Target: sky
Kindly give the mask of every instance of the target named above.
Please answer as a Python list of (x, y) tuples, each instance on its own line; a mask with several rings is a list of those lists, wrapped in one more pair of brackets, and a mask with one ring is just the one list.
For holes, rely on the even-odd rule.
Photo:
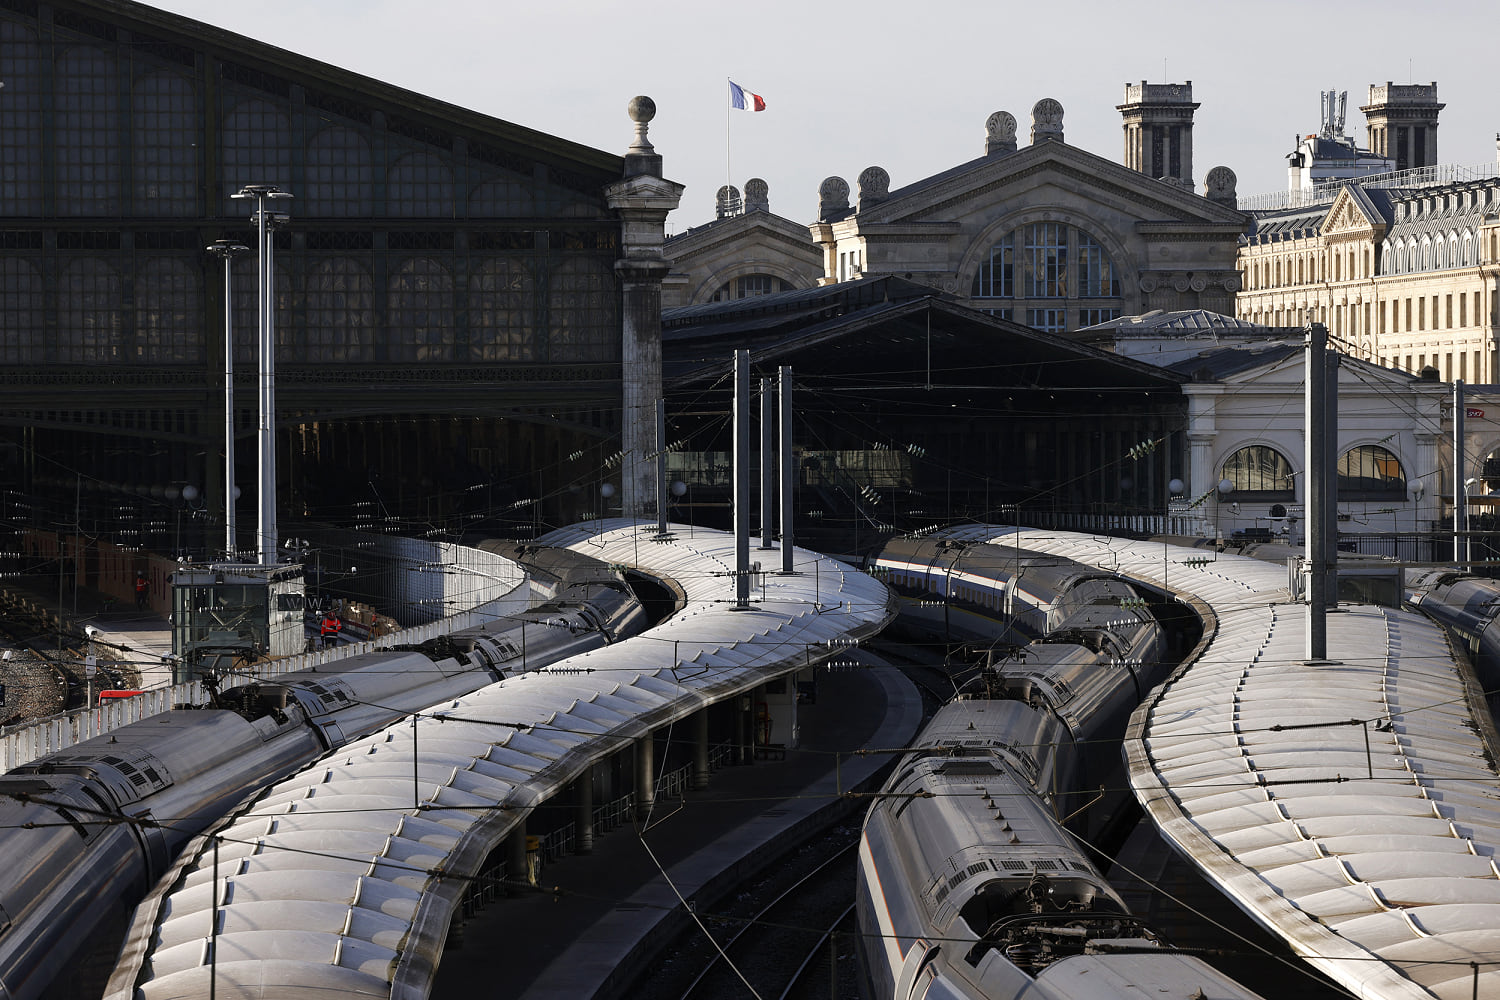
[[(1065, 141), (1119, 163), (1123, 145), (1120, 113), (1126, 82), (1192, 82), (1195, 102), (1194, 181), (1199, 192), (1209, 168), (1224, 164), (1236, 172), (1241, 197), (1286, 189), (1286, 157), (1298, 135), (1319, 131), (1321, 90), (1349, 91), (1346, 133), (1365, 145), (1364, 105), (1369, 84), (1438, 82), (1440, 162), (1493, 165), (1500, 123), (1489, 62), (1500, 10), (1491, 0), (1437, 0), (1426, 5), (1375, 0), (1307, 4), (1268, 0), (1252, 5), (1161, 0), (1148, 6), (1086, 0), (1027, 3), (765, 0), (754, 4), (683, 0), (623, 3), (606, 0), (258, 0), (254, 5), (212, 0), (150, 0), (155, 6), (450, 103), (613, 153), (624, 154), (633, 132), (625, 107), (634, 95), (650, 95), (659, 110), (649, 132), (668, 178), (688, 186), (668, 232), (712, 221), (718, 187), (757, 176), (768, 182), (771, 211), (801, 223), (815, 220), (819, 183), (836, 174), (857, 191), (858, 174), (872, 164), (889, 172), (892, 190), (983, 154), (986, 118), (1000, 109), (1016, 116), (1021, 143), (1029, 141), (1030, 109), (1045, 96), (1064, 105)], [(728, 111), (728, 80), (766, 99), (764, 112)]]

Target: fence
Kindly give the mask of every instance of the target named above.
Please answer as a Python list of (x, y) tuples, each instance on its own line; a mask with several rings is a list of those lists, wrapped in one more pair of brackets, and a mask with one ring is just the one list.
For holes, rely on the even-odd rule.
[[(462, 549), (447, 543), (425, 543), (432, 564), (450, 559), (456, 573), (482, 579), (472, 593), (488, 603), (377, 638), (264, 662), (224, 676), (221, 686), (230, 688), (332, 663), (350, 657), (403, 645), (415, 645), (445, 634), (490, 623), (527, 606), (529, 593), (525, 577), (507, 560), (476, 549)], [(0, 773), (178, 706), (204, 707), (211, 699), (199, 680), (144, 691), (141, 695), (68, 712), (0, 731)], [(438, 581), (436, 593), (443, 594), (442, 576), (427, 573), (427, 578)], [(413, 540), (401, 540), (410, 547)]]

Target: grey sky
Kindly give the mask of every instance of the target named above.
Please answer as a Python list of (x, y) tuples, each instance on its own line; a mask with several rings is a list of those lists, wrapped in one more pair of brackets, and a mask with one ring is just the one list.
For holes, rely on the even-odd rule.
[(689, 187), (668, 228), (677, 232), (713, 219), (714, 193), (726, 180), (727, 78), (766, 98), (765, 113), (732, 112), (728, 174), (739, 187), (752, 175), (768, 181), (772, 211), (800, 222), (815, 218), (817, 186), (826, 175), (842, 175), (853, 187), (861, 169), (876, 164), (889, 171), (893, 189), (983, 153), (985, 119), (999, 109), (1015, 115), (1026, 143), (1032, 104), (1046, 96), (1064, 104), (1066, 141), (1118, 162), (1122, 153), (1119, 105), (1127, 82), (1192, 82), (1197, 102), (1193, 177), (1200, 190), (1206, 170), (1222, 163), (1237, 172), (1241, 196), (1283, 189), (1293, 138), (1319, 128), (1319, 90), (1349, 90), (1348, 133), (1364, 143), (1363, 105), (1369, 83), (1437, 81), (1443, 102), (1438, 154), (1444, 163), (1494, 163), (1500, 123), (1486, 49), (1500, 20), (1499, 8), (1484, 0), (1421, 4), (1376, 0), (1362, 2), (1225, 4), (1165, 0), (1143, 5), (1084, 0), (1024, 3), (767, 1), (729, 4), (701, 0), (508, 2), (464, 0), (259, 0), (254, 6), (214, 0), (151, 0), (157, 6), (455, 104), (611, 152), (623, 153), (632, 133), (624, 107), (635, 94), (651, 95), (659, 109), (650, 133), (670, 178)]

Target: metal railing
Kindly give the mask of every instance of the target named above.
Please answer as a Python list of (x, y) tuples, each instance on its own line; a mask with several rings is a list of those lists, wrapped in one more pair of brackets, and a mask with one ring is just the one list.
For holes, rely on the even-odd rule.
[[(0, 731), (0, 774), (31, 761), (179, 706), (204, 707), (211, 699), (199, 680), (148, 690), (137, 696), (87, 708), (81, 708)], [(415, 645), (445, 634), (492, 622), (506, 613), (495, 603), (372, 639), (256, 664), (247, 670), (226, 674), (221, 687), (227, 689), (333, 663), (339, 660), (400, 645)]]
[(693, 765), (689, 764), (661, 775), (658, 779), (656, 787), (656, 795), (657, 799), (672, 798), (680, 799), (685, 798), (686, 793), (692, 786)]
[(634, 815), (635, 805), (635, 793), (628, 793), (594, 809), (592, 814), (594, 830), (596, 834), (609, 832), (622, 824), (630, 821)]
[(544, 859), (549, 862), (555, 861), (564, 856), (573, 853), (576, 845), (576, 831), (575, 824), (571, 821), (541, 837), (541, 853)]
[(1318, 183), (1312, 188), (1271, 192), (1237, 199), (1237, 210), (1250, 212), (1279, 210), (1329, 205), (1336, 199), (1339, 192), (1346, 185), (1380, 188), (1421, 188), (1480, 180), (1500, 176), (1500, 163), (1485, 163), (1476, 165), (1444, 164), (1330, 180)]

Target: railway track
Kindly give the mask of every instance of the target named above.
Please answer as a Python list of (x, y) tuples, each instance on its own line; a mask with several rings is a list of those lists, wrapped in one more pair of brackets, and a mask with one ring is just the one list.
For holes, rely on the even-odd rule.
[(861, 817), (852, 817), (812, 839), (726, 896), (722, 907), (697, 913), (699, 923), (664, 949), (664, 958), (653, 965), (651, 972), (618, 994), (637, 1000), (729, 1000), (735, 998), (830, 997), (829, 939), (832, 935), (841, 958), (837, 965), (841, 1000), (856, 1000), (853, 938), (842, 932), (853, 932), (852, 910)]
[(704, 967), (680, 994), (682, 1000), (722, 1000), (736, 996), (787, 997), (817, 956), (826, 954), (826, 940), (851, 913), (858, 840), (856, 828), (853, 837), (797, 880), (764, 903), (751, 918), (729, 926), (730, 933)]
[(922, 691), (925, 713), (929, 715), (953, 697), (959, 685), (972, 674), (972, 665), (965, 660), (945, 655), (936, 647), (903, 643), (879, 638), (866, 642), (864, 648), (901, 670)]

